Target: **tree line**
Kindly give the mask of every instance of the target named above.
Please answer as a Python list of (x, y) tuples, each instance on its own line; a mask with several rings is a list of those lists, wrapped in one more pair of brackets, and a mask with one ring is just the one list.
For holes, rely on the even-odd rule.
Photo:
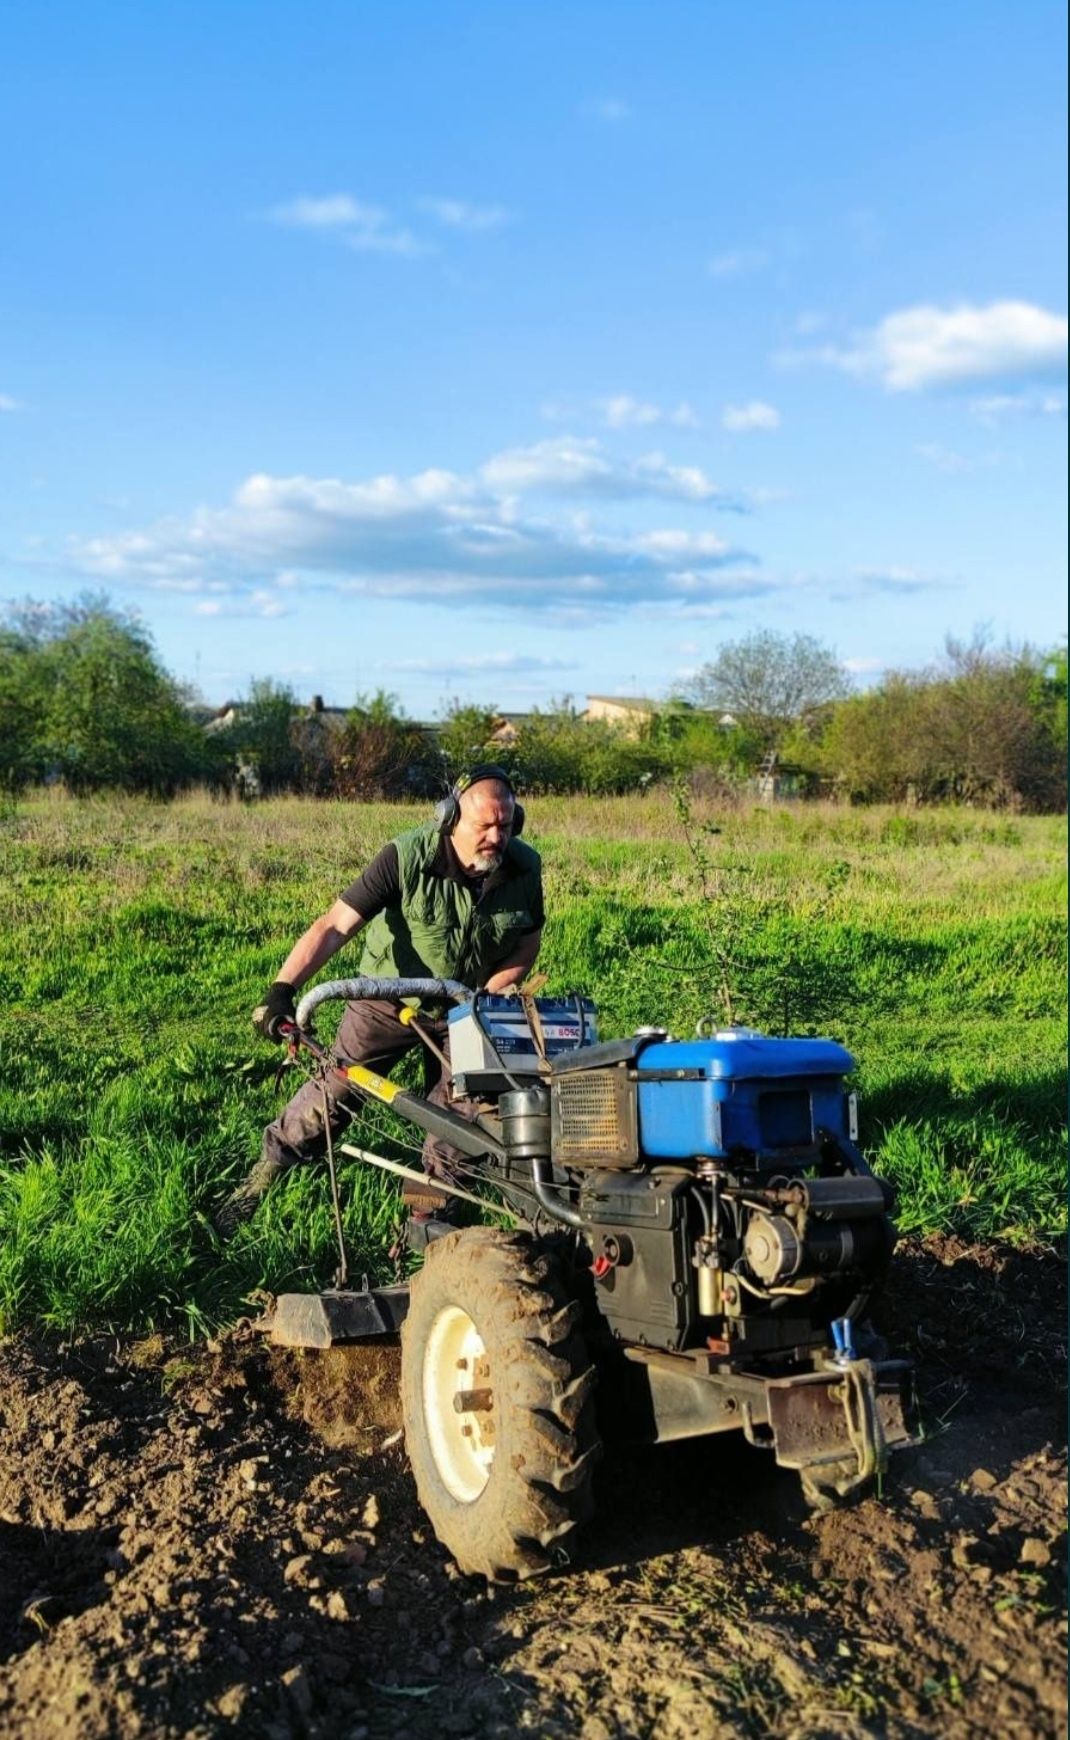
[(225, 721), (215, 719), (168, 673), (141, 621), (97, 596), (65, 606), (26, 603), (10, 609), (0, 625), (0, 787), (10, 791), (41, 783), (62, 783), (77, 794), (112, 788), (164, 797), (196, 785), (248, 795), (288, 792), (347, 799), (430, 797), (464, 766), (488, 757), (504, 765), (524, 791), (619, 795), (682, 776), (706, 781), (727, 795), (752, 789), (756, 776), (781, 782), (777, 789), (856, 802), (960, 802), (995, 808), (1059, 811), (1066, 805), (1067, 651), (992, 645), (982, 632), (966, 643), (949, 639), (941, 658), (922, 671), (888, 671), (870, 689), (855, 693), (834, 652), (812, 637), (761, 632), (726, 645), (676, 694), (619, 724), (582, 718), (567, 699), (523, 716), (509, 742), (497, 735), (502, 717), (494, 705), (455, 704), (432, 730), (407, 718), (395, 698), (384, 691), (358, 698), (342, 718), (302, 707), (288, 687), (268, 680), (254, 682)]

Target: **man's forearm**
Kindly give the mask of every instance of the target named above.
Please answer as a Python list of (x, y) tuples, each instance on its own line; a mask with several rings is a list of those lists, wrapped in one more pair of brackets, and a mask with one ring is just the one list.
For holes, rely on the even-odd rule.
[(508, 960), (499, 965), (487, 980), (484, 988), (491, 993), (501, 993), (523, 982), (537, 959), (541, 940), (541, 933), (537, 932), (521, 940)]
[(360, 926), (363, 921), (349, 908), (339, 923), (335, 907), (330, 912), (317, 919), (297, 942), (279, 971), (278, 979), (298, 990), (324, 965), (331, 959)]

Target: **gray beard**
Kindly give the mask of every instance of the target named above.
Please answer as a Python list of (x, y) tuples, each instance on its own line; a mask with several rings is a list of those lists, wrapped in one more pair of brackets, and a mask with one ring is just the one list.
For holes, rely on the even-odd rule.
[(473, 861), (470, 874), (485, 875), (498, 868), (502, 860), (504, 853), (498, 855), (478, 857)]

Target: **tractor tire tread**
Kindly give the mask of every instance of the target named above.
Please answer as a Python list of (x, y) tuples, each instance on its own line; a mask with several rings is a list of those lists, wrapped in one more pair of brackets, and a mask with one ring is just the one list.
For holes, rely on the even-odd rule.
[[(410, 1310), (402, 1331), (403, 1359), (402, 1382), (406, 1438), (420, 1499), (438, 1535), (464, 1572), (481, 1574), (493, 1581), (518, 1581), (568, 1560), (575, 1529), (590, 1516), (592, 1473), (600, 1452), (592, 1404), (596, 1375), (576, 1326), (580, 1308), (568, 1295), (555, 1262), (528, 1235), (474, 1227), (433, 1243), (423, 1268), (413, 1279)], [(438, 1473), (422, 1423), (421, 1347), (437, 1312), (452, 1302), (470, 1315), (486, 1345), (499, 1414), (497, 1447), (486, 1488), (474, 1502), (460, 1503), (451, 1497)]]

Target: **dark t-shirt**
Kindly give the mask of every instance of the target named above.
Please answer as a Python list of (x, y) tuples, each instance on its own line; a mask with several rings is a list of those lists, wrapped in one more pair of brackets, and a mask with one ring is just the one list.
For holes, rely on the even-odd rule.
[[(389, 907), (398, 907), (401, 899), (399, 864), (397, 846), (390, 841), (381, 850), (357, 879), (339, 897), (367, 922)], [(449, 839), (445, 836), (443, 843), (445, 860), (443, 875), (469, 887), (477, 901), (482, 893), (486, 874), (468, 875), (460, 865)], [(541, 890), (532, 904), (533, 929), (541, 929), (545, 921)]]

